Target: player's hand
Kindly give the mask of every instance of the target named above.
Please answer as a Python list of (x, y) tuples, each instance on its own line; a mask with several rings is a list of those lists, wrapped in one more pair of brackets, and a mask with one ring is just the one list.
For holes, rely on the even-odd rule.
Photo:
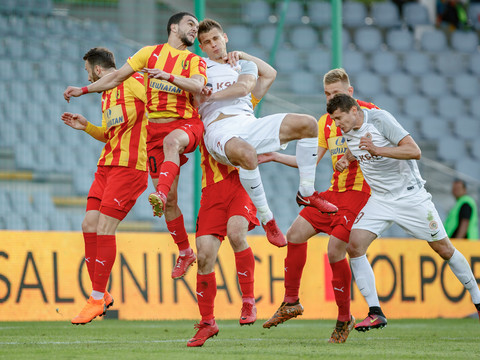
[(340, 171), (338, 172), (342, 172), (349, 167), (349, 162), (346, 156), (342, 156), (336, 163), (335, 166), (335, 170)]
[(85, 130), (88, 123), (86, 118), (79, 114), (75, 114), (67, 112), (66, 112), (61, 115), (61, 117), (62, 121), (67, 125), (75, 129), (80, 130)]
[(258, 163), (259, 164), (275, 161), (275, 152), (269, 152), (271, 153), (266, 153), (257, 155)]
[(148, 77), (162, 80), (168, 80), (171, 74), (168, 73), (160, 69), (150, 68), (145, 68), (141, 71), (148, 73)]
[(367, 151), (372, 155), (377, 155), (377, 147), (373, 144), (372, 137), (370, 133), (367, 133), (366, 135), (360, 138), (359, 148)]
[(225, 60), (233, 67), (237, 66), (239, 60), (242, 59), (243, 53), (239, 51), (232, 51), (231, 53), (230, 51), (224, 59)]
[(212, 93), (213, 95), (213, 91), (212, 87), (208, 86), (204, 86), (201, 91), (200, 94), (195, 96), (195, 103), (199, 105), (210, 100)]
[(78, 97), (84, 94), (81, 88), (79, 87), (68, 86), (66, 90), (64, 92), (64, 99), (68, 102), (70, 101), (71, 97)]

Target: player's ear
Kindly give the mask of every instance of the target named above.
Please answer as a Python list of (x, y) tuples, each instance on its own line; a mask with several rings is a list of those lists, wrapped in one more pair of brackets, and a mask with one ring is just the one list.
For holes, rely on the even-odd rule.
[(225, 40), (225, 43), (228, 43), (229, 39), (228, 41), (228, 37), (226, 33), (223, 33), (223, 36)]

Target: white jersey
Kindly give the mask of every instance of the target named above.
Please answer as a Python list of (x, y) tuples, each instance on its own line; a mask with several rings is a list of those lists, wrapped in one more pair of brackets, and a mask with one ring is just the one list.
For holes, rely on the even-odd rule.
[(372, 196), (378, 196), (399, 197), (407, 193), (415, 188), (422, 188), (425, 182), (422, 178), (415, 160), (402, 160), (379, 156), (373, 156), (366, 150), (359, 149), (360, 138), (370, 133), (373, 145), (380, 147), (392, 147), (397, 146), (402, 139), (409, 134), (397, 121), (391, 114), (384, 110), (376, 109), (363, 109), (364, 115), (364, 122), (360, 128), (356, 130), (353, 129), (344, 134), (349, 149), (355, 157), (359, 164), (366, 181), (372, 189)]
[[(207, 76), (207, 86), (211, 86), (214, 93), (223, 90), (237, 82), (239, 75), (244, 74), (251, 74), (258, 78), (258, 70), (256, 64), (250, 61), (240, 60), (237, 66), (233, 67), (229, 64), (224, 64), (218, 63), (205, 57), (207, 68), (206, 72)], [(253, 114), (253, 107), (250, 94), (243, 97), (233, 99), (211, 102), (206, 102), (200, 105), (198, 109), (205, 127), (207, 127), (211, 121), (215, 120), (221, 113), (230, 115), (235, 114)]]

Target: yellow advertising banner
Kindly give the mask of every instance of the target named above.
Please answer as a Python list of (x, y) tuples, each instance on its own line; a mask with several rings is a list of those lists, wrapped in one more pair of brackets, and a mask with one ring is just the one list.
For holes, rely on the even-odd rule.
[[(79, 312), (91, 291), (91, 285), (84, 262), (83, 234), (72, 232), (18, 232), (0, 231), (0, 321), (13, 320), (69, 320)], [(196, 264), (183, 279), (171, 280), (171, 272), (178, 251), (169, 233), (118, 233), (117, 238), (117, 256), (109, 284), (109, 290), (116, 302), (108, 312), (110, 316), (131, 320), (199, 319), (199, 312), (196, 303)], [(373, 266), (382, 307), (388, 318), (451, 318), (464, 317), (476, 312), (469, 295), (445, 263), (424, 241), (400, 239), (378, 239), (370, 246), (368, 257)], [(337, 314), (331, 283), (331, 273), (327, 255), (327, 237), (318, 236), (309, 240), (307, 263), (304, 270), (300, 291), (300, 300), (305, 309), (303, 319), (335, 319)], [(282, 302), (284, 293), (284, 260), (287, 248), (276, 249), (262, 236), (250, 236), (248, 240), (255, 255), (255, 293), (257, 300), (258, 318), (269, 318)], [(241, 294), (238, 286), (234, 254), (227, 241), (221, 246), (215, 271), (218, 288), (215, 306), (216, 319), (238, 319), (241, 307)], [(480, 279), (480, 243), (456, 241), (454, 245), (463, 253), (471, 265), (478, 283)], [(367, 315), (368, 307), (354, 283), (351, 308), (354, 316), (361, 318)], [(189, 236), (194, 249), (194, 235)]]

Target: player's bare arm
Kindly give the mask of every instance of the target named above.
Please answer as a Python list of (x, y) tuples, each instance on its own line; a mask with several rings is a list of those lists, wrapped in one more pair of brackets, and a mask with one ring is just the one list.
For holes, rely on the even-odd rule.
[(119, 85), (135, 73), (131, 66), (126, 62), (121, 68), (101, 77), (100, 79), (93, 83), (83, 88), (70, 86), (65, 90), (64, 95), (65, 100), (68, 102), (70, 101), (71, 97), (78, 97), (88, 92), (100, 92), (108, 90), (113, 88)]
[(243, 60), (250, 61), (254, 62), (257, 66), (258, 70), (258, 78), (255, 86), (253, 90), (251, 91), (252, 95), (259, 99), (263, 98), (273, 83), (276, 78), (277, 72), (274, 68), (260, 58), (256, 57), (245, 52), (239, 51), (233, 51), (228, 53), (226, 59), (232, 66), (236, 66), (239, 60)]
[(185, 91), (196, 95), (201, 93), (203, 88), (205, 84), (205, 78), (200, 75), (194, 75), (189, 78), (175, 76), (160, 69), (150, 68), (144, 68), (143, 71), (147, 72), (151, 78), (168, 81), (179, 88)]
[(368, 133), (367, 136), (361, 138), (359, 148), (366, 150), (372, 155), (379, 156), (388, 157), (401, 160), (408, 160), (412, 159), (419, 160), (421, 157), (421, 150), (413, 139), (409, 134), (401, 140), (396, 147), (378, 147), (373, 144), (371, 137)]
[[(291, 167), (298, 168), (298, 165), (295, 156), (276, 152), (267, 153), (258, 155), (258, 160), (259, 164), (263, 163), (272, 162), (277, 162)], [(318, 146), (318, 157), (317, 164), (323, 157), (328, 149)]]
[(77, 114), (66, 112), (61, 115), (62, 121), (67, 125), (77, 130), (81, 130), (87, 132), (91, 136), (97, 140), (106, 143), (108, 138), (105, 138), (105, 128), (96, 126), (88, 122), (86, 118), (80, 114)]
[(210, 98), (209, 101), (213, 102), (223, 100), (233, 99), (245, 96), (251, 93), (254, 88), (256, 84), (256, 79), (254, 75), (248, 74), (239, 75), (238, 80), (236, 83), (223, 90), (213, 93)]
[(88, 123), (87, 119), (81, 115), (68, 112), (64, 112), (61, 116), (62, 121), (67, 125), (77, 130), (85, 130)]

